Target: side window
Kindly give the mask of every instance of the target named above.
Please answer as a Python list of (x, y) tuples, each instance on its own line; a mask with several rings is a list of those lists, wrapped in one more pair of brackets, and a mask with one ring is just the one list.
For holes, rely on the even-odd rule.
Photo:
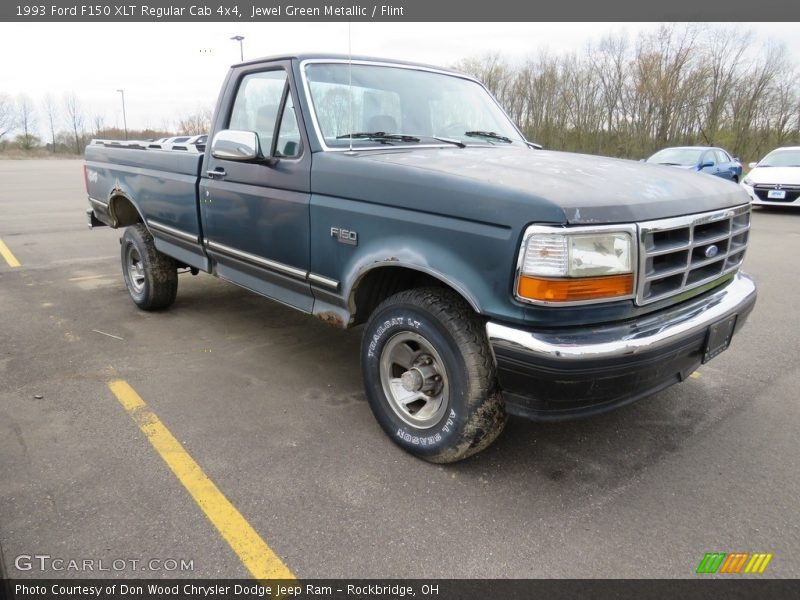
[(731, 158), (723, 151), (719, 150), (715, 151), (715, 152), (718, 164), (731, 162)]
[(258, 134), (261, 149), (264, 154), (268, 154), (271, 148), (280, 106), (287, 80), (287, 73), (281, 70), (247, 74), (242, 80), (235, 99), (229, 125), (230, 129), (253, 131)]
[(703, 156), (700, 164), (704, 164), (709, 162), (716, 163), (716, 158), (713, 151), (706, 151)]
[(292, 158), (300, 156), (301, 146), (301, 139), (295, 109), (291, 93), (289, 93), (287, 97), (283, 114), (281, 120), (276, 148), (276, 155), (279, 156)]

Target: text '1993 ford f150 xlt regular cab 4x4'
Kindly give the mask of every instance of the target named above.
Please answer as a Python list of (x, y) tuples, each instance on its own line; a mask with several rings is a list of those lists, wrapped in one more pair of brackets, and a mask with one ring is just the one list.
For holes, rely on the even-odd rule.
[(526, 140), (482, 84), (463, 74), (402, 62), (337, 56), (301, 55), (256, 60), (232, 66), (219, 97), (207, 146), (163, 149), (142, 143), (92, 142), (86, 149), (85, 170), (90, 224), (126, 228), (121, 241), (122, 272), (131, 298), (142, 310), (165, 309), (176, 297), (179, 267), (207, 272), (344, 328), (364, 324), (361, 363), (366, 396), (381, 427), (401, 448), (432, 462), (458, 461), (486, 447), (500, 434), (509, 413), (543, 421), (596, 414), (650, 395), (683, 380), (699, 366), (725, 350), (755, 304), (756, 287), (741, 271), (750, 229), (750, 199), (738, 186), (714, 177), (630, 161), (541, 150)]

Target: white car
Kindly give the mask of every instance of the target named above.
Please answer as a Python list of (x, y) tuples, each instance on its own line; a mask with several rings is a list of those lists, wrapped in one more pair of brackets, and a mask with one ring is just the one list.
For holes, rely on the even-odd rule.
[(753, 205), (770, 206), (791, 206), (800, 208), (800, 146), (795, 146), (775, 149), (757, 163), (750, 163), (751, 170), (741, 182), (742, 187), (747, 191), (751, 198)]

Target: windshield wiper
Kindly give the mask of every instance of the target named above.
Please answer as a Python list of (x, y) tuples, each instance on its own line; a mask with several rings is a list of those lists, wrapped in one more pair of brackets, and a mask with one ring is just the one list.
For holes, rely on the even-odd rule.
[(390, 143), (391, 141), (412, 142), (420, 142), (420, 138), (409, 135), (390, 133), (380, 131), (376, 132), (362, 132), (340, 135), (335, 139), (366, 139), (378, 141), (382, 143)]
[(470, 137), (482, 137), (501, 141), (505, 143), (512, 143), (512, 140), (509, 138), (493, 132), (482, 131), (478, 130), (479, 131), (468, 131), (463, 134)]
[(689, 165), (684, 165), (680, 163), (670, 162), (660, 162), (656, 164), (662, 165), (675, 166), (687, 166)]
[(430, 136), (436, 140), (455, 145), (461, 148), (465, 148), (468, 146), (464, 142), (454, 139), (436, 136)]

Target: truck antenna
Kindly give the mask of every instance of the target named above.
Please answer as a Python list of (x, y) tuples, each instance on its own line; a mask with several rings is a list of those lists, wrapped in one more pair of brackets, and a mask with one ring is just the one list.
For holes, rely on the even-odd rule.
[(348, 75), (349, 79), (348, 84), (349, 106), (349, 130), (350, 134), (349, 139), (349, 152), (353, 152), (353, 103), (352, 80), (352, 54), (351, 29), (352, 21), (348, 21)]

